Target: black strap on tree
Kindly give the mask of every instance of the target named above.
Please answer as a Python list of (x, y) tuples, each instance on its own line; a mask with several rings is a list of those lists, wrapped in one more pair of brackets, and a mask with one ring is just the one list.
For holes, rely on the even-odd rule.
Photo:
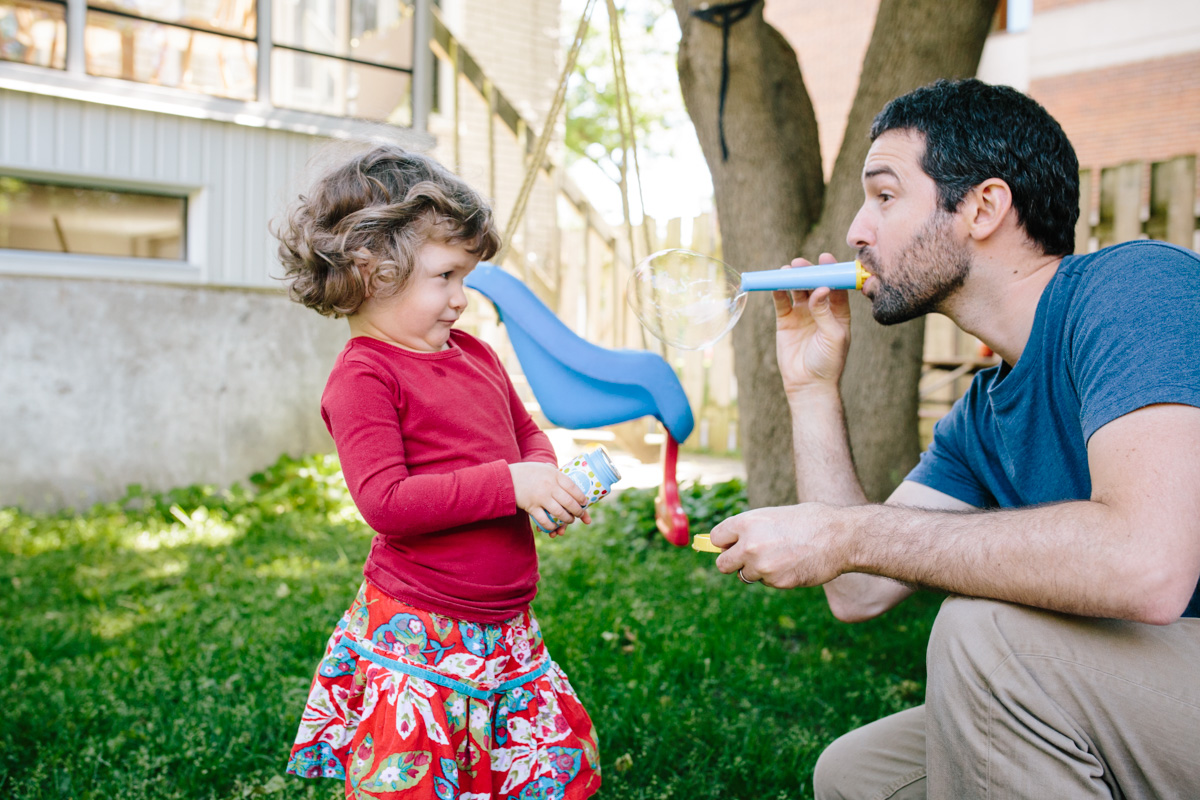
[(724, 112), (729, 79), (728, 50), (730, 27), (750, 14), (751, 9), (761, 0), (736, 0), (732, 2), (717, 4), (705, 4), (700, 8), (692, 11), (691, 15), (705, 22), (721, 26), (723, 39), (722, 48), (721, 81), (719, 99), (718, 124), (723, 162), (728, 160), (728, 151), (724, 128)]

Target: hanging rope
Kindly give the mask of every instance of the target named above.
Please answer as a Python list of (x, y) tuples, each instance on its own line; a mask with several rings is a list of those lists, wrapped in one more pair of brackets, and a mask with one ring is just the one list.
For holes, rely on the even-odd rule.
[(728, 50), (730, 29), (735, 24), (746, 17), (759, 0), (737, 0), (739, 1), (715, 5), (705, 5), (690, 14), (708, 23), (720, 26), (722, 30), (722, 54), (718, 120), (719, 135), (723, 161), (729, 160), (724, 125), (724, 115), (729, 78)]
[[(634, 170), (634, 177), (637, 186), (639, 207), (642, 214), (642, 230), (645, 253), (649, 254), (652, 249), (651, 235), (647, 221), (633, 119), (633, 108), (627, 82), (623, 49), (620, 34), (620, 17), (614, 0), (607, 0), (610, 25), (610, 46), (613, 59), (618, 122), (622, 149), (619, 186), (621, 194), (631, 265), (638, 259), (633, 230), (631, 208), (628, 192), (628, 166), (631, 154)], [(645, 328), (639, 325), (643, 349), (649, 349)], [(666, 357), (666, 344), (659, 342), (662, 355)]]
[[(637, 149), (637, 138), (635, 134), (633, 107), (627, 81), (623, 46), (620, 34), (619, 13), (613, 0), (607, 0), (610, 20), (610, 38), (616, 83), (619, 125), (622, 125), (621, 132), (623, 154), (622, 171), (624, 176), (629, 156), (632, 153), (633, 172), (637, 189), (638, 203), (643, 219), (642, 228), (646, 254), (651, 253), (652, 247), (649, 228), (646, 223), (646, 212)], [(630, 230), (631, 261), (636, 261), (637, 257), (633, 247), (632, 223), (628, 198), (623, 196), (626, 223)], [(621, 188), (623, 193), (627, 193), (627, 181), (623, 181)]]
[(496, 263), (501, 264), (511, 246), (512, 241), (523, 215), (540, 166), (544, 161), (549, 142), (556, 126), (558, 115), (564, 103), (569, 78), (573, 71), (588, 28), (589, 20), (597, 0), (587, 0), (574, 40), (568, 54), (563, 72), (540, 136), (536, 144), (530, 165), (526, 172), (504, 234), (502, 247), (495, 259)]
[(616, 97), (616, 105), (618, 129), (620, 137), (622, 157), (619, 166), (619, 179), (618, 184), (622, 201), (624, 221), (629, 242), (631, 262), (637, 259), (633, 240), (631, 209), (628, 190), (629, 139), (631, 138), (631, 119), (626, 115), (627, 105), (623, 94), (624, 88), (620, 79), (620, 71), (617, 38), (617, 13), (614, 0), (607, 0), (609, 16), (610, 43), (611, 55), (614, 65), (614, 89)]

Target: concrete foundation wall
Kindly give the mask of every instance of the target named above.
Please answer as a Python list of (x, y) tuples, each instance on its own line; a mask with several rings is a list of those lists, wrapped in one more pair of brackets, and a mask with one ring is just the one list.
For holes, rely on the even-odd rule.
[(124, 282), (0, 276), (0, 505), (17, 505), (30, 510), (88, 505), (121, 497), (129, 483), (159, 490), (194, 483), (229, 485), (273, 462), (282, 453), (299, 455), (333, 448), (319, 415), (319, 399), (330, 367), (349, 334), (345, 321), (326, 319), (289, 301), (279, 291), (188, 287)]

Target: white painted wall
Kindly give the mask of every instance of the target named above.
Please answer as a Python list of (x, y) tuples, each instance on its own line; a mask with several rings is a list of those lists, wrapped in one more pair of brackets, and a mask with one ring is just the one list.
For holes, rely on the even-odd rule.
[(986, 42), (977, 76), (986, 82), (1009, 85), (1025, 91), (1032, 80), (1111, 67), (1200, 51), (1200, 2), (1196, 0), (1102, 0), (1097, 2), (1066, 6), (1032, 16), (1027, 28), (1021, 32), (993, 34)]
[(1098, 69), (1200, 51), (1200, 3), (1195, 0), (1104, 0), (1075, 6), (1069, 6), (1035, 15), (1031, 23), (1030, 68), (1033, 79)]

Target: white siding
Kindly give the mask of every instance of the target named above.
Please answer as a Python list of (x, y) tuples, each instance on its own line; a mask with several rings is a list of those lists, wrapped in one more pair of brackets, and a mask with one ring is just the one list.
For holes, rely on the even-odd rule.
[[(115, 189), (163, 190), (189, 194), (188, 265), (129, 259), (95, 259), (84, 256), (0, 251), (0, 273), (73, 277), (88, 276), (274, 288), (274, 243), (267, 227), (309, 179), (311, 159), (331, 146), (332, 139), (320, 136), (133, 109), (52, 96), (0, 89), (0, 172)], [(397, 140), (407, 133), (396, 129)]]

